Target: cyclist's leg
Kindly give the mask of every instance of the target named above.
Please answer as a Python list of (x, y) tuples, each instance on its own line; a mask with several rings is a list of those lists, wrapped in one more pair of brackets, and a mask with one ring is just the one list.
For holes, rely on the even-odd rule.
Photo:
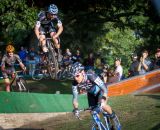
[(4, 80), (6, 88), (6, 91), (9, 92), (10, 92), (10, 82), (9, 78), (5, 78)]
[(42, 27), (40, 27), (39, 31), (40, 29), (40, 35), (39, 39), (40, 45), (43, 51), (43, 52), (47, 52), (48, 50), (46, 46), (46, 40), (45, 33), (45, 29)]
[(112, 120), (114, 128), (117, 130), (121, 130), (121, 125), (117, 116), (114, 111), (113, 111), (111, 115), (110, 116), (111, 121)]
[(5, 88), (7, 92), (10, 92), (10, 82), (7, 72), (2, 72), (3, 77), (5, 85), (6, 88)]
[(42, 47), (43, 52), (47, 52), (48, 50), (46, 46), (46, 44), (45, 35), (40, 35), (39, 42), (40, 40), (41, 49)]
[(56, 35), (56, 32), (52, 31), (50, 34), (51, 38), (52, 37), (55, 47), (57, 50), (56, 49), (58, 56), (58, 61), (61, 62), (62, 60), (62, 56), (60, 46), (60, 38), (58, 37), (59, 38), (54, 38), (54, 35)]
[[(116, 130), (121, 130), (121, 126), (119, 121), (115, 113), (110, 106), (110, 105), (107, 104), (107, 100), (109, 99), (106, 99), (106, 103), (105, 104), (101, 104), (101, 106), (104, 112), (107, 112), (110, 116), (110, 117), (113, 122), (114, 127), (115, 125)], [(102, 94), (101, 92), (99, 95), (99, 100), (101, 100)]]
[(50, 35), (53, 41), (56, 48), (59, 49), (60, 49), (60, 40), (58, 36), (58, 38), (54, 38), (54, 37), (56, 34), (56, 32), (52, 31), (51, 30)]

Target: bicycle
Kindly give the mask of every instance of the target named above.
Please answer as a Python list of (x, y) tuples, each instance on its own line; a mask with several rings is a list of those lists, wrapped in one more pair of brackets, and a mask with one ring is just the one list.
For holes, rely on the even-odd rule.
[(69, 64), (67, 67), (66, 65), (64, 69), (63, 67), (57, 74), (57, 78), (58, 80), (62, 80), (69, 79), (69, 80), (73, 79), (73, 77), (71, 73), (70, 72), (71, 67)]
[[(114, 126), (110, 118), (110, 114), (109, 114), (105, 112), (98, 106), (94, 107), (90, 107), (85, 109), (80, 109), (79, 112), (88, 111), (88, 110), (92, 112), (91, 113), (93, 121), (91, 128), (91, 130), (117, 130), (116, 126)], [(101, 119), (99, 115), (101, 113), (103, 117), (103, 119)], [(80, 116), (79, 115), (76, 117), (80, 120), (81, 120)], [(120, 130), (122, 129), (117, 129)], [(119, 120), (118, 121), (119, 123)]]
[(56, 51), (55, 52), (55, 47), (52, 41), (51, 42), (52, 38), (50, 38), (49, 33), (49, 32), (44, 33), (46, 34), (46, 47), (48, 48), (48, 52), (46, 57), (48, 65), (48, 70), (50, 75), (52, 79), (56, 79), (57, 77), (57, 73), (59, 69), (59, 66), (57, 56), (58, 58)]
[(49, 74), (46, 66), (39, 63), (40, 64), (37, 64), (35, 68), (37, 68), (32, 71), (32, 76), (31, 74), (32, 79), (38, 81), (44, 79), (42, 78), (47, 79), (51, 78), (50, 77), (50, 75)]
[(14, 73), (14, 77), (10, 85), (11, 89), (11, 91), (16, 92), (29, 92), (29, 88), (26, 81), (23, 77), (23, 75), (20, 76), (18, 73), (25, 73), (22, 71), (15, 71)]

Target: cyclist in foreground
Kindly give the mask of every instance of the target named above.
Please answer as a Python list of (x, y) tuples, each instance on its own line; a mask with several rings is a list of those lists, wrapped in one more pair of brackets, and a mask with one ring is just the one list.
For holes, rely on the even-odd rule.
[(9, 77), (10, 75), (13, 79), (14, 77), (15, 68), (14, 66), (16, 62), (18, 62), (22, 70), (25, 71), (26, 69), (25, 65), (23, 64), (20, 58), (17, 54), (14, 54), (15, 49), (12, 45), (8, 45), (6, 48), (6, 54), (3, 56), (1, 64), (1, 69), (5, 84), (6, 88), (6, 91), (9, 92), (10, 92), (10, 82)]
[(107, 96), (107, 89), (104, 83), (93, 71), (89, 71), (85, 72), (84, 70), (84, 66), (81, 63), (77, 62), (72, 65), (71, 72), (74, 77), (74, 80), (72, 84), (73, 100), (73, 105), (74, 109), (73, 111), (75, 115), (75, 116), (79, 116), (78, 105), (78, 94), (80, 94), (86, 92), (87, 94), (88, 99), (89, 107), (97, 106), (100, 105), (100, 106), (103, 110), (109, 114), (110, 114), (110, 117), (112, 120), (117, 129), (118, 130), (122, 129), (121, 128), (121, 126), (118, 120), (116, 114), (115, 116), (115, 112), (113, 112), (111, 108), (107, 103), (106, 105), (108, 97)]
[(60, 39), (59, 37), (63, 31), (63, 26), (61, 21), (58, 17), (57, 15), (58, 13), (58, 7), (56, 5), (52, 4), (48, 7), (48, 11), (40, 11), (38, 15), (38, 19), (35, 26), (35, 33), (37, 37), (40, 42), (41, 47), (44, 53), (47, 53), (48, 50), (46, 46), (46, 37), (45, 35), (48, 31), (50, 35), (50, 36), (52, 39), (57, 50), (58, 56), (58, 60), (61, 61), (62, 55), (61, 56), (60, 45)]

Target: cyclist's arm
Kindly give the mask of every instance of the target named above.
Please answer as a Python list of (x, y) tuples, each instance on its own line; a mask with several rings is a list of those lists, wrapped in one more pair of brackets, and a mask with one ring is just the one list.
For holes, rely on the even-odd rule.
[(39, 41), (40, 34), (39, 29), (41, 25), (40, 26), (40, 21), (37, 21), (35, 26), (34, 31)]
[(23, 65), (22, 61), (19, 56), (15, 54), (16, 59), (18, 62), (22, 70), (25, 70), (26, 68), (24, 64)]
[(77, 108), (78, 108), (78, 93), (77, 86), (73, 85), (72, 84), (72, 89), (73, 97), (72, 101), (74, 109)]
[(56, 34), (58, 38), (63, 31), (63, 26), (62, 25), (58, 27), (58, 29), (57, 33)]
[(5, 62), (6, 56), (3, 56), (1, 63), (1, 71), (4, 72), (5, 70)]
[(63, 27), (62, 22), (58, 19), (57, 27), (58, 27), (57, 33), (56, 33), (55, 37), (59, 37), (63, 31)]

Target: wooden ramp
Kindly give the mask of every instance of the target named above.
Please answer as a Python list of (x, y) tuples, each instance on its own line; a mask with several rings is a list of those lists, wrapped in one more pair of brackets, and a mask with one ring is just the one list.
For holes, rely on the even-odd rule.
[(160, 92), (160, 69), (158, 69), (153, 71), (152, 71), (145, 74), (146, 75), (141, 75), (130, 78), (127, 79), (122, 81), (111, 84), (107, 87), (109, 87), (108, 90), (108, 95), (111, 96), (116, 96), (128, 94), (139, 92), (148, 92), (146, 93)]

